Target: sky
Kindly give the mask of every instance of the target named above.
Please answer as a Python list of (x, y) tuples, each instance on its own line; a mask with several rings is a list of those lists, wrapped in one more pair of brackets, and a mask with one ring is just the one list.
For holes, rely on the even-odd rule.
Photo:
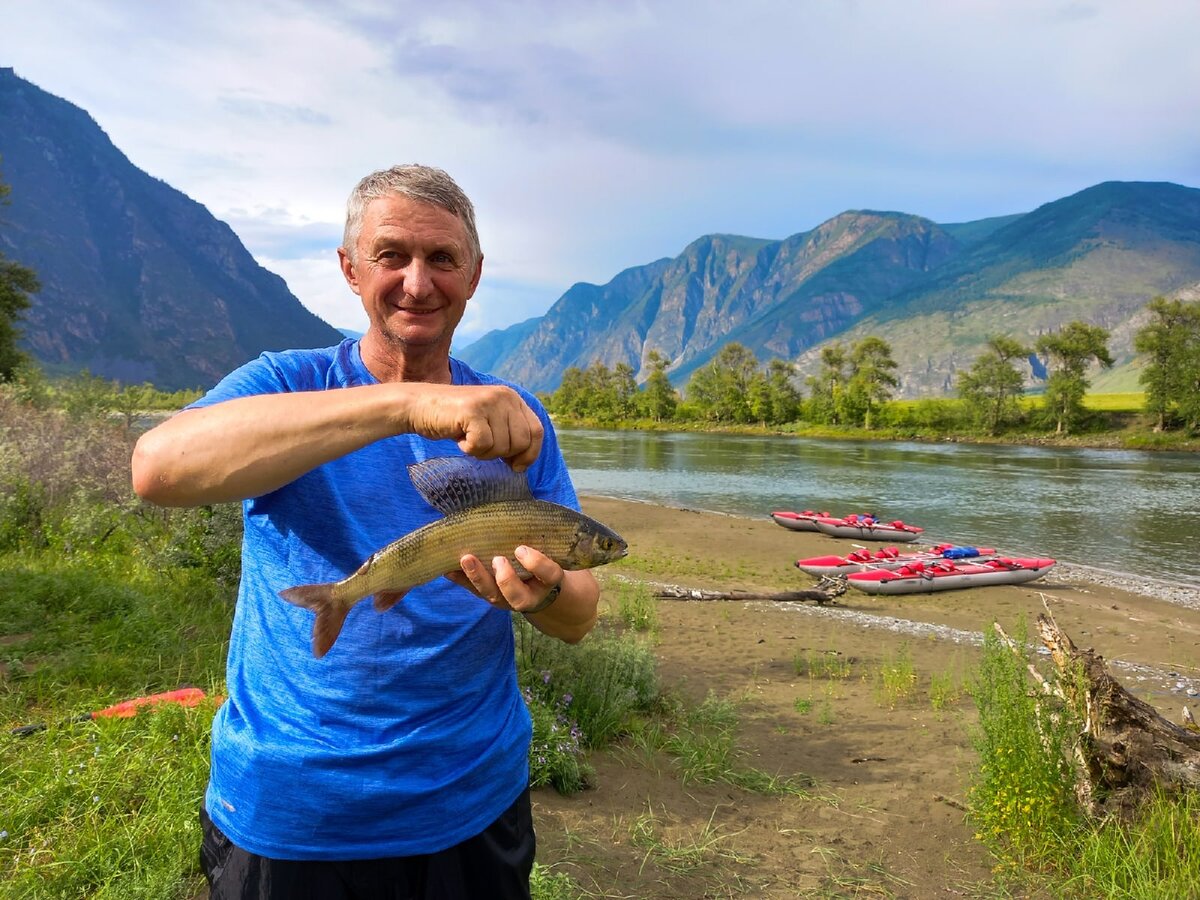
[(574, 282), (606, 283), (625, 269), (676, 255), (702, 234), (728, 233), (781, 240), (850, 209), (896, 210), (948, 223), (1023, 212), (1106, 180), (1169, 181), (1200, 188), (1200, 4), (1194, 0), (748, 0), (425, 2), (398, 0), (0, 0), (0, 65), (86, 110), (134, 164), (197, 200), (233, 228), (260, 264), (280, 275), (304, 305), (336, 328), (366, 329), (366, 317), (336, 267), (346, 196), (362, 175), (397, 163), (420, 162), (448, 170), (474, 201), (485, 255), (483, 279), (460, 327), (457, 346), (546, 311)]

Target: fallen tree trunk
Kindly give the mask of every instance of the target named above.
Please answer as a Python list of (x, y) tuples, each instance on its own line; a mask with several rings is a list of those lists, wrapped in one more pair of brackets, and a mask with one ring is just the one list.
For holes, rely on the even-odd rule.
[(656, 589), (655, 598), (697, 601), (713, 601), (726, 600), (735, 601), (762, 600), (783, 602), (790, 601), (812, 601), (822, 605), (833, 601), (838, 594), (821, 590), (810, 590), (778, 592), (738, 591), (718, 591), (694, 589), (672, 586), (664, 586)]
[(1102, 657), (1090, 649), (1079, 650), (1049, 614), (1038, 616), (1038, 632), (1059, 671), (1060, 686), (1075, 709), (1082, 710), (1084, 720), (1080, 740), (1080, 754), (1091, 788), (1092, 812), (1129, 813), (1157, 789), (1172, 793), (1200, 789), (1200, 733), (1162, 718), (1152, 706), (1129, 693), (1107, 671)]
[[(1057, 684), (1051, 685), (1040, 678), (1042, 695), (1059, 697), (1082, 716), (1081, 730), (1074, 753), (1077, 776), (1076, 795), (1089, 814), (1128, 817), (1157, 792), (1176, 793), (1200, 789), (1200, 730), (1174, 724), (1161, 716), (1152, 706), (1129, 693), (1108, 673), (1102, 657), (1090, 649), (1080, 650), (1057, 624), (1048, 611), (1037, 619), (1038, 632), (1057, 669)], [(1183, 715), (1186, 723), (1192, 718), (1185, 707)]]

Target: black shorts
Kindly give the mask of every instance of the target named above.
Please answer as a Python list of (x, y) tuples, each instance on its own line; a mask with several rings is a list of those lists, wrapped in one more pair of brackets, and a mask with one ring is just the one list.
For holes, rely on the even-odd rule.
[(529, 879), (536, 851), (529, 792), (527, 788), (507, 811), (481, 833), (441, 852), (423, 855), (351, 861), (307, 861), (277, 860), (252, 854), (234, 845), (212, 822), (202, 804), (200, 814), (203, 836), (200, 854), (201, 867), (210, 886), (210, 900), (482, 900), (530, 900)]

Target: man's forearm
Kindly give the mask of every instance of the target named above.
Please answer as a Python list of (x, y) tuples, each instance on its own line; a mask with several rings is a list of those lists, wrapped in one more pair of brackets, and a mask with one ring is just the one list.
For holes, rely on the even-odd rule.
[(394, 386), (380, 385), (324, 391), (263, 395), (235, 399), (180, 413), (140, 437), (131, 461), (135, 493), (149, 501), (166, 506), (186, 506), (239, 500), (269, 493), (322, 464), (401, 430)]

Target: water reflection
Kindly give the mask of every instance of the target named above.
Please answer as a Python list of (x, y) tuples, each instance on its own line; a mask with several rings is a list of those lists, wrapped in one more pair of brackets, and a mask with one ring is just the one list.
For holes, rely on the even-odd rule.
[(804, 438), (602, 431), (562, 429), (559, 438), (579, 491), (759, 517), (775, 509), (823, 508), (839, 514), (869, 510), (887, 519), (902, 519), (925, 527), (930, 539), (999, 546), (1009, 553), (1043, 554), (1110, 570), (1179, 579), (1200, 587), (1200, 563), (1193, 557), (1200, 538), (1200, 455), (1027, 447), (812, 440)]

